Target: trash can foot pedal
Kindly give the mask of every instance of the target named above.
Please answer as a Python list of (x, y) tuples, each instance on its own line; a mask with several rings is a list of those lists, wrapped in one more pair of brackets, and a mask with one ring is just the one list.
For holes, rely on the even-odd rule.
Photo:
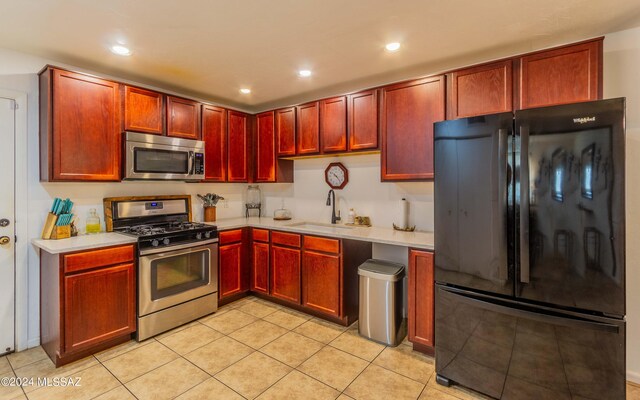
[(450, 386), (452, 382), (447, 378), (439, 374), (436, 374), (436, 383), (443, 386), (448, 387)]

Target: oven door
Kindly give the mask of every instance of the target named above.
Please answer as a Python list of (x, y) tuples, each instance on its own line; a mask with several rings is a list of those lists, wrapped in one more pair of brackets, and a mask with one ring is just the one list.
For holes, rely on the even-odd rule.
[(170, 250), (160, 249), (152, 249), (142, 252), (139, 261), (139, 290), (138, 317), (143, 316), (217, 291), (217, 279), (218, 239), (196, 245), (185, 245)]
[(146, 179), (153, 180), (195, 180), (204, 178), (194, 175), (194, 165), (196, 154), (194, 148), (160, 144), (156, 143), (144, 143), (131, 141), (127, 141), (125, 148), (125, 157), (126, 161), (125, 170), (125, 179), (134, 180)]

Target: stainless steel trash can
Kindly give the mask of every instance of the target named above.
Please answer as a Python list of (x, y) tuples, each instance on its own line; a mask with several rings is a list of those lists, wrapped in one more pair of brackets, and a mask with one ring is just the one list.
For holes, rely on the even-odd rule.
[(359, 283), (359, 334), (375, 341), (392, 346), (399, 344), (405, 336), (405, 332), (402, 315), (403, 294), (402, 289), (402, 279), (404, 275), (404, 265), (381, 260), (370, 259), (358, 267)]

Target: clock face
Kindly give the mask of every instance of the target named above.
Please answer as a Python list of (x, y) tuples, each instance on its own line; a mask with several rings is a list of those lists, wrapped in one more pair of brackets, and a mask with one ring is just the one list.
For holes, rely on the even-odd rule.
[(325, 178), (330, 187), (334, 189), (342, 189), (348, 182), (348, 173), (346, 168), (340, 163), (331, 163), (325, 171)]

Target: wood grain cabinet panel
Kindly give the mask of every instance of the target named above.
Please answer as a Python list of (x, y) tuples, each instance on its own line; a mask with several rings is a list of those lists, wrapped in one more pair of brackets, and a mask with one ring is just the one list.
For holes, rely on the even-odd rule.
[(64, 265), (64, 272), (69, 273), (78, 272), (97, 268), (112, 265), (130, 262), (134, 259), (134, 245), (127, 245), (80, 252), (63, 255)]
[(136, 330), (136, 315), (135, 311), (136, 297), (135, 270), (133, 263), (124, 264), (76, 274), (66, 275), (64, 279), (64, 353), (73, 352), (86, 349), (113, 338), (131, 333)]
[(347, 150), (347, 99), (345, 95), (328, 99), (325, 99), (320, 102), (320, 131), (322, 152), (338, 152)]
[(409, 266), (408, 289), (409, 293), (408, 310), (408, 330), (409, 340), (413, 343), (430, 347), (434, 347), (434, 255), (432, 252), (409, 249)]
[(159, 92), (144, 89), (132, 86), (125, 85), (124, 90), (124, 131), (134, 131), (153, 134), (164, 134), (164, 125), (165, 121), (164, 114), (164, 95)]
[(239, 111), (228, 110), (228, 163), (227, 180), (230, 182), (248, 182), (249, 178), (248, 172), (249, 138), (248, 115)]
[(120, 87), (118, 83), (68, 71), (48, 67), (40, 73), (40, 132), (41, 180), (46, 181), (119, 181), (121, 176), (121, 98)]
[(207, 105), (204, 105), (202, 109), (202, 139), (205, 143), (205, 181), (222, 182), (226, 181), (227, 159), (227, 112), (224, 108)]
[(324, 254), (305, 250), (303, 256), (303, 282), (302, 286), (303, 300), (303, 305), (312, 309), (334, 316), (338, 317), (342, 314), (340, 308), (341, 300), (340, 296), (341, 290), (341, 284), (340, 280), (341, 274), (340, 255)]
[(320, 107), (318, 101), (296, 106), (297, 118), (296, 143), (296, 155), (316, 154), (320, 152), (319, 131)]
[(526, 55), (520, 58), (520, 91), (519, 104), (521, 109), (547, 106), (595, 100), (602, 98), (602, 39)]
[(269, 255), (270, 251), (268, 243), (254, 242), (252, 246), (252, 268), (251, 291), (260, 292), (265, 294), (269, 294)]
[(366, 150), (373, 150), (378, 148), (379, 111), (378, 102), (378, 89), (373, 89), (349, 95), (347, 103), (349, 151)]
[(219, 299), (239, 293), (243, 290), (242, 285), (243, 242), (222, 246), (219, 247)]
[(270, 295), (293, 303), (300, 304), (301, 284), (301, 250), (273, 245), (271, 247), (271, 269), (270, 278), (271, 282), (270, 291)]
[(276, 133), (277, 141), (277, 156), (294, 156), (296, 153), (296, 145), (295, 141), (296, 131), (296, 115), (295, 106), (278, 110), (275, 111)]
[(172, 96), (167, 96), (167, 136), (199, 140), (201, 136), (200, 127), (201, 129), (201, 104), (195, 101)]
[(382, 141), (382, 168), (381, 177), (383, 181), (417, 180), (433, 178), (433, 123), (445, 119), (445, 81), (444, 76), (437, 76), (397, 84), (385, 87), (382, 93), (381, 133)]
[(458, 70), (451, 73), (449, 82), (450, 88), (448, 95), (448, 119), (452, 119), (496, 113), (513, 111), (513, 78), (512, 59), (499, 62)]
[(255, 162), (256, 168), (256, 182), (276, 182), (276, 176), (275, 132), (275, 115), (273, 111), (269, 111), (256, 115), (256, 158)]

